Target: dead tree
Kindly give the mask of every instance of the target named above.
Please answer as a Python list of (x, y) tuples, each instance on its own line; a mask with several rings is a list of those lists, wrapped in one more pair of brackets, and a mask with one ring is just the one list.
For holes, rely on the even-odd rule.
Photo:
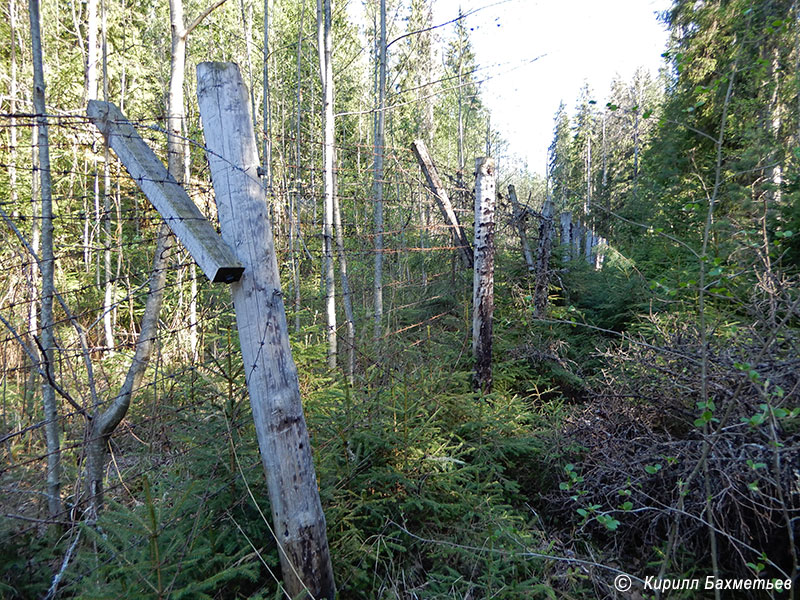
[(484, 157), (476, 159), (475, 205), (475, 236), (473, 294), (473, 351), (475, 362), (474, 388), (482, 393), (490, 393), (492, 386), (493, 287), (494, 280), (495, 218), (496, 192), (495, 187), (495, 164), (493, 159)]
[(292, 355), (268, 208), (263, 187), (257, 177), (258, 161), (254, 131), (248, 105), (248, 95), (237, 66), (231, 63), (203, 63), (198, 66), (198, 98), (223, 239), (235, 252), (245, 269), (241, 280), (231, 285), (247, 385), (270, 498), (274, 534), (278, 544), (285, 588), (291, 598), (334, 598), (335, 589), (323, 514), (318, 490), (309, 437), (303, 413), (297, 371)]

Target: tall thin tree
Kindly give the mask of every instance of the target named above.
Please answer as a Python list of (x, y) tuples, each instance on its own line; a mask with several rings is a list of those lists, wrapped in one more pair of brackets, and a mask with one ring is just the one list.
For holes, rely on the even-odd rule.
[(59, 517), (61, 510), (60, 483), (61, 461), (59, 434), (60, 425), (55, 390), (53, 383), (55, 352), (53, 302), (54, 296), (53, 209), (51, 171), (49, 148), (49, 133), (46, 110), (46, 102), (41, 35), (39, 0), (29, 0), (29, 12), (34, 84), (33, 99), (38, 135), (39, 167), (38, 171), (41, 199), (41, 240), (42, 248), (40, 266), (42, 281), (40, 313), (41, 327), (41, 357), (44, 363), (43, 368), (48, 375), (43, 385), (43, 401), (47, 458), (46, 483), (49, 515), (54, 519)]
[(374, 177), (373, 182), (375, 245), (374, 274), (374, 335), (376, 339), (380, 337), (382, 329), (383, 311), (383, 269), (384, 247), (384, 160), (385, 126), (386, 68), (387, 55), (386, 36), (386, 9), (385, 0), (380, 0), (380, 36), (378, 42), (378, 100), (374, 139)]
[(323, 97), (323, 118), (324, 136), (323, 159), (324, 195), (323, 228), (323, 273), (325, 285), (325, 304), (328, 347), (327, 356), (329, 367), (333, 369), (337, 363), (337, 332), (335, 302), (335, 282), (333, 258), (333, 240), (332, 236), (334, 204), (334, 166), (335, 126), (333, 106), (334, 92), (332, 57), (332, 17), (331, 0), (317, 0), (318, 48)]

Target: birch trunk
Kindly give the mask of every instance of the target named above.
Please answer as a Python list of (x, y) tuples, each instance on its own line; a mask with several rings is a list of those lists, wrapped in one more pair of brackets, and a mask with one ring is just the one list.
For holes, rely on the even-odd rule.
[(16, 0), (9, 0), (10, 47), (9, 98), (9, 137), (10, 149), (8, 170), (9, 178), (9, 194), (12, 210), (16, 210), (18, 197), (17, 190), (17, 122), (15, 117), (17, 106), (17, 42), (16, 38), (17, 32), (17, 13)]
[(269, 492), (275, 536), (278, 543), (285, 588), (291, 598), (334, 598), (335, 590), (323, 515), (312, 458), (310, 442), (303, 414), (297, 372), (292, 356), (271, 227), (263, 188), (256, 179), (258, 160), (252, 123), (247, 104), (247, 93), (237, 67), (230, 63), (202, 63), (198, 68), (198, 97), (223, 238), (236, 253), (245, 268), (242, 279), (231, 286), (247, 384)]
[[(110, 152), (107, 140), (104, 144), (103, 187), (103, 212), (101, 220), (104, 239), (103, 263), (104, 271), (104, 286), (103, 319), (106, 350), (114, 351), (113, 317), (114, 277), (112, 271), (111, 246), (113, 241), (111, 231), (111, 199)], [(108, 83), (106, 27), (107, 23), (105, 5), (103, 5), (101, 21), (102, 53), (103, 86), (104, 100), (109, 101)]]
[[(34, 83), (33, 100), (38, 132), (39, 170), (41, 201), (41, 242), (42, 246), (41, 263), (42, 290), (40, 307), (42, 359), (44, 368), (52, 377), (55, 352), (53, 306), (54, 290), (53, 209), (49, 146), (49, 135), (46, 114), (45, 87), (41, 38), (39, 0), (29, 0), (29, 11)], [(59, 434), (60, 424), (54, 387), (46, 380), (43, 385), (43, 401), (47, 458), (46, 486), (49, 516), (55, 520), (61, 513), (60, 479), (61, 466)]]
[(473, 290), (473, 351), (475, 362), (474, 388), (484, 394), (491, 393), (492, 382), (493, 300), (495, 233), (495, 167), (494, 160), (490, 158), (477, 158), (476, 163), (475, 206), (475, 240)]
[(323, 271), (325, 290), (326, 321), (328, 348), (327, 354), (328, 364), (331, 369), (335, 369), (337, 362), (337, 330), (335, 304), (335, 282), (332, 245), (333, 211), (334, 198), (333, 165), (335, 141), (334, 137), (335, 131), (333, 104), (334, 93), (333, 82), (331, 17), (331, 0), (317, 0), (317, 9), (319, 56), (323, 95), (324, 144), (323, 155), (324, 197), (323, 224)]
[(529, 272), (533, 272), (536, 268), (534, 264), (533, 258), (528, 241), (525, 225), (526, 216), (526, 212), (519, 203), (514, 185), (509, 185), (508, 188), (509, 199), (512, 205), (512, 216), (520, 241), (526, 264)]
[[(272, 157), (271, 130), (271, 117), (269, 71), (269, 28), (270, 0), (264, 0), (263, 68), (263, 93), (262, 119), (263, 132), (262, 167), (264, 180), (268, 198), (272, 198), (273, 190)], [(292, 228), (292, 215), (289, 214), (289, 227)]]
[(300, 208), (302, 171), (301, 166), (300, 142), (302, 109), (301, 102), (302, 96), (301, 79), (303, 27), (305, 19), (305, 3), (303, 3), (300, 22), (298, 28), (296, 75), (297, 79), (296, 100), (295, 162), (294, 184), (295, 192), (292, 197), (293, 206), (290, 210), (292, 217), (291, 231), (294, 235), (290, 241), (292, 261), (294, 304), (294, 324), (295, 332), (299, 334), (301, 327), (300, 317), (301, 309), (301, 300), (299, 270), (300, 266), (300, 229), (301, 217)]
[(380, 23), (378, 79), (378, 100), (374, 139), (374, 178), (373, 182), (375, 246), (374, 271), (374, 336), (377, 340), (381, 336), (383, 315), (383, 292), (384, 232), (384, 161), (385, 127), (386, 64), (387, 57), (386, 36), (386, 11), (385, 0), (380, 0)]
[(98, 0), (87, 0), (87, 43), (85, 79), (85, 93), (86, 101), (97, 99), (98, 89), (98, 75), (97, 71), (98, 55)]
[[(346, 321), (347, 369), (348, 383), (352, 386), (354, 382), (355, 360), (355, 334), (354, 315), (347, 268), (347, 260), (344, 243), (344, 234), (342, 224), (340, 202), (338, 194), (334, 192), (334, 222), (336, 237), (336, 242), (342, 288), (342, 298)], [(338, 184), (333, 187), (338, 192)]]

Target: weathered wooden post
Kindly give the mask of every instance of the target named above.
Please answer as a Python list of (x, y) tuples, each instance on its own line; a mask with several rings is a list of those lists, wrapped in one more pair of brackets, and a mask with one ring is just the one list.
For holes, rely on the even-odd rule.
[(572, 248), (572, 254), (571, 258), (577, 260), (581, 258), (581, 251), (584, 239), (584, 226), (581, 221), (573, 222), (571, 238)]
[(563, 259), (564, 263), (570, 261), (571, 245), (571, 238), (572, 230), (571, 213), (565, 211), (560, 214), (560, 239), (561, 245), (564, 250)]
[(482, 157), (476, 159), (474, 273), (473, 282), (473, 351), (475, 362), (474, 388), (483, 393), (490, 393), (492, 386), (493, 299), (495, 234), (495, 222), (494, 218), (496, 201), (495, 178), (495, 164), (492, 158)]
[(509, 199), (512, 206), (512, 218), (519, 237), (527, 267), (529, 272), (533, 272), (536, 269), (528, 241), (525, 224), (526, 226), (527, 210), (523, 209), (518, 199), (514, 185), (508, 185), (508, 191)]
[(279, 549), (284, 585), (291, 598), (334, 598), (335, 589), (326, 533), (326, 526), (318, 491), (309, 438), (303, 413), (296, 367), (293, 361), (265, 191), (257, 176), (258, 159), (248, 95), (237, 66), (231, 63), (201, 63), (198, 67), (198, 98), (222, 235), (246, 269), (241, 280), (231, 285), (246, 378), (270, 499), (274, 533)]
[(595, 249), (595, 260), (594, 264), (595, 270), (601, 270), (604, 262), (605, 257), (605, 253), (607, 249), (607, 240), (602, 237), (597, 237), (595, 240), (596, 244)]
[(553, 222), (554, 208), (553, 201), (546, 199), (542, 211), (535, 269), (536, 277), (534, 292), (534, 314), (537, 318), (544, 317), (547, 304), (548, 297), (550, 273), (549, 266), (552, 249), (552, 242), (554, 226)]
[(422, 169), (429, 187), (446, 222), (451, 228), (455, 246), (457, 246), (464, 265), (468, 268), (473, 267), (473, 253), (463, 228), (458, 220), (446, 191), (443, 186), (435, 166), (429, 155), (426, 145), (422, 140), (416, 140), (412, 145), (412, 149)]
[(173, 232), (184, 245), (210, 281), (228, 283), (239, 279), (244, 268), (228, 247), (222, 242), (211, 224), (200, 211), (180, 185), (142, 139), (133, 126), (113, 103), (92, 100), (88, 102), (87, 115), (104, 136), (133, 179), (145, 194)]
[(594, 261), (592, 254), (593, 247), (596, 245), (596, 239), (593, 230), (590, 225), (587, 225), (585, 233), (585, 240), (584, 249), (585, 259), (588, 264), (593, 265)]

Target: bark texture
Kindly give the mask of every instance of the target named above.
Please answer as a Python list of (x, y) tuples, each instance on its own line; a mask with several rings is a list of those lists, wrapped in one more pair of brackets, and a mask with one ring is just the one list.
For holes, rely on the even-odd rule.
[(473, 290), (473, 351), (475, 362), (474, 388), (483, 393), (490, 393), (492, 386), (492, 350), (494, 298), (493, 294), (495, 238), (495, 207), (496, 201), (495, 178), (495, 164), (493, 158), (476, 158), (475, 209), (475, 240)]
[[(48, 127), (46, 113), (45, 88), (41, 39), (39, 0), (29, 0), (29, 8), (34, 80), (33, 99), (38, 132), (39, 174), (41, 201), (41, 239), (42, 249), (40, 266), (42, 279), (42, 289), (40, 310), (41, 324), (41, 350), (44, 369), (52, 376), (55, 344), (53, 328), (54, 270), (53, 237), (53, 210)], [(55, 390), (49, 378), (43, 385), (43, 406), (46, 423), (45, 428), (47, 455), (46, 483), (49, 515), (57, 519), (61, 511), (60, 484), (60, 463), (59, 418)]]

